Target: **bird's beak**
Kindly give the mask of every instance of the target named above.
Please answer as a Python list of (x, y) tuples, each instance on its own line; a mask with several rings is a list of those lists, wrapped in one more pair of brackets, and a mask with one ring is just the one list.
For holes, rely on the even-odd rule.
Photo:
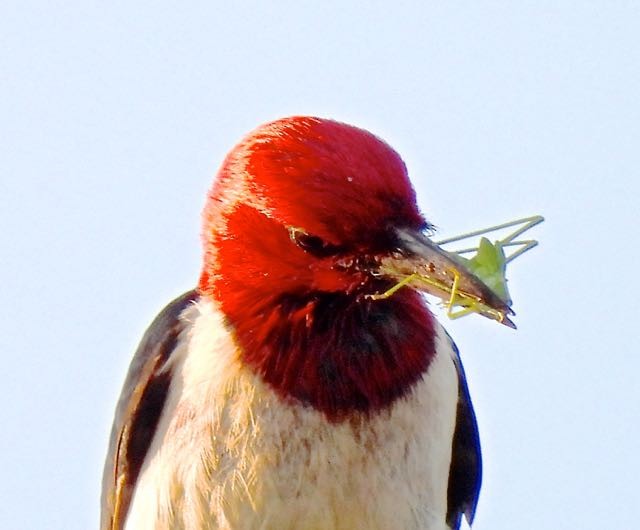
[(420, 232), (407, 229), (399, 229), (397, 233), (399, 242), (398, 252), (380, 259), (378, 272), (381, 276), (395, 280), (397, 284), (386, 292), (373, 295), (373, 299), (388, 297), (401, 287), (407, 286), (437, 297), (444, 301), (452, 315), (452, 308), (456, 306), (461, 309), (458, 314), (476, 312), (515, 329), (514, 323), (507, 316), (515, 314), (510, 307), (510, 302), (502, 299), (466, 267), (456, 255), (441, 248)]

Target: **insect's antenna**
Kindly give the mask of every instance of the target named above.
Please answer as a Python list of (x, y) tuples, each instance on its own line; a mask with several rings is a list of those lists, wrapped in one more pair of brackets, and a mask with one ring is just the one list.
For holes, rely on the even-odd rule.
[[(538, 224), (544, 221), (544, 217), (537, 215), (488, 227), (438, 241), (436, 244), (441, 245), (463, 240), (477, 236), (483, 235), (514, 226), (523, 225), (501, 240), (495, 241), (503, 247), (512, 246), (523, 246), (506, 258), (506, 264), (537, 245), (537, 240), (513, 241), (519, 236)], [(473, 247), (469, 247), (455, 251), (456, 254), (463, 254), (478, 251), (478, 246)]]
[(507, 222), (489, 227), (480, 229), (456, 236), (451, 237), (443, 240), (437, 241), (435, 244), (442, 245), (485, 234), (525, 223), (523, 227), (515, 231), (502, 241), (508, 242), (544, 220), (542, 216), (537, 215)]

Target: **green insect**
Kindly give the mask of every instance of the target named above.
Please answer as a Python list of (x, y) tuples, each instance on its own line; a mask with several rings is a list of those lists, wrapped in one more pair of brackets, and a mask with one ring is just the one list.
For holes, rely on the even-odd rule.
[[(431, 269), (409, 271), (399, 282), (384, 293), (371, 295), (372, 299), (386, 299), (405, 286), (417, 283), (421, 284), (425, 290), (442, 301), (450, 318), (458, 318), (473, 312), (515, 328), (509, 317), (512, 303), (507, 286), (506, 270), (509, 263), (538, 244), (536, 240), (517, 240), (519, 236), (544, 220), (541, 215), (516, 220), (445, 239), (434, 243), (439, 247), (480, 237), (478, 245), (457, 250), (442, 249), (447, 258), (437, 265), (433, 263)], [(485, 295), (479, 295), (478, 282), (485, 285), (501, 302), (497, 305), (502, 309), (495, 309), (496, 303), (490, 303)], [(492, 243), (486, 236), (512, 227), (517, 227), (512, 232)], [(468, 276), (469, 271), (474, 278), (476, 287), (470, 286)], [(507, 250), (516, 249), (511, 254), (507, 255)], [(466, 277), (466, 285), (463, 285), (462, 277)], [(392, 274), (396, 271), (391, 268), (387, 270)]]
[(481, 237), (476, 253), (472, 258), (466, 258), (460, 255), (457, 256), (466, 266), (476, 276), (502, 299), (511, 305), (511, 299), (508, 292), (506, 274), (506, 266), (507, 262), (502, 243), (503, 242), (497, 241), (493, 244), (485, 237)]
[[(508, 291), (506, 273), (507, 265), (515, 259), (538, 244), (538, 240), (518, 240), (517, 238), (530, 229), (544, 221), (542, 216), (537, 215), (508, 222), (456, 236), (437, 242), (441, 246), (470, 239), (476, 237), (481, 236), (478, 246), (452, 251), (465, 266), (497, 295), (511, 307), (512, 301)], [(491, 242), (485, 235), (498, 232), (511, 227), (518, 227), (501, 239)], [(483, 312), (472, 309), (461, 314), (448, 312), (450, 317), (462, 316), (471, 312)], [(453, 303), (469, 310), (469, 305), (463, 299), (460, 304)], [(517, 249), (507, 256), (504, 249)], [(474, 253), (471, 258), (464, 255)]]

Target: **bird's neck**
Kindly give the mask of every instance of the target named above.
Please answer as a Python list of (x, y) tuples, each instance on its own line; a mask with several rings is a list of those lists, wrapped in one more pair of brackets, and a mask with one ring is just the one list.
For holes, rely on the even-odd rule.
[(274, 388), (283, 399), (295, 399), (325, 413), (332, 420), (339, 421), (354, 412), (373, 413), (389, 406), (396, 400), (406, 395), (426, 371), (435, 353), (434, 323), (422, 297), (413, 291), (402, 290), (389, 299), (374, 301), (361, 296), (332, 293), (316, 293), (267, 296), (252, 304), (236, 291), (218, 293), (223, 311), (232, 327), (243, 353), (242, 360)]

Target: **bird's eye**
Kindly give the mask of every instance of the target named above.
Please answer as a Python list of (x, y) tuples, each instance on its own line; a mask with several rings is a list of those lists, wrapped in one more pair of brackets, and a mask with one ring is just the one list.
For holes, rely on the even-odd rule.
[(299, 247), (305, 251), (317, 257), (326, 257), (335, 255), (341, 252), (342, 248), (340, 246), (331, 244), (326, 242), (317, 236), (309, 234), (300, 229), (291, 227), (289, 230), (291, 240)]

